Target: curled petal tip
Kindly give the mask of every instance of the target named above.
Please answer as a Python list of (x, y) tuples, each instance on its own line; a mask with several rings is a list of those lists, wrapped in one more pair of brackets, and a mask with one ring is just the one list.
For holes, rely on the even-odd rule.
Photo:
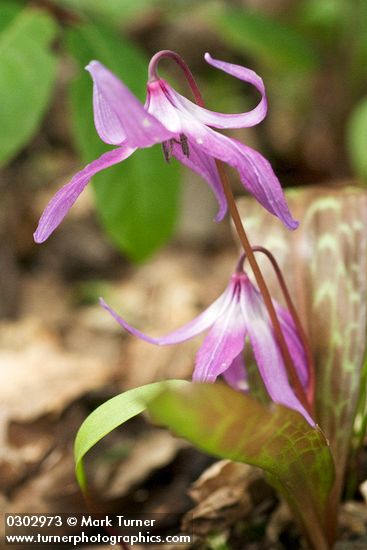
[(91, 73), (94, 67), (98, 66), (101, 64), (99, 62), (95, 60), (91, 60), (85, 67), (86, 70)]
[(211, 59), (212, 59), (212, 58), (209, 52), (206, 52), (204, 55), (204, 59), (207, 61)]
[(225, 203), (225, 207), (220, 209), (214, 218), (214, 222), (216, 223), (220, 223), (224, 218), (227, 212), (227, 206)]
[(296, 230), (299, 226), (299, 221), (294, 219), (286, 225), (292, 230)]
[(46, 239), (46, 237), (42, 236), (37, 229), (33, 234), (34, 242), (38, 244), (39, 244), (43, 243)]

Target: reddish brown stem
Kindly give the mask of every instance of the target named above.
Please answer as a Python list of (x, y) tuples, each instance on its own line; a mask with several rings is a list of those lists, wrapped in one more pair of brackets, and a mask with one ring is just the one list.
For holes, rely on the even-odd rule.
[(283, 359), (289, 379), (300, 401), (308, 412), (311, 414), (310, 406), (294, 365), (282, 330), (272, 301), (271, 296), (254, 254), (241, 220), (228, 179), (221, 161), (216, 160), (216, 163), (233, 222), (247, 258), (249, 262), (259, 289), (261, 293), (271, 321)]
[[(230, 213), (238, 235), (249, 262), (269, 315), (279, 347), (281, 352), (288, 376), (298, 398), (308, 412), (311, 414), (311, 408), (290, 355), (288, 347), (277, 316), (275, 310), (269, 291), (254, 254), (241, 220), (228, 178), (224, 168), (224, 164), (219, 160), (215, 159), (216, 165), (220, 179), (227, 201)], [(150, 80), (155, 80), (159, 78), (157, 72), (157, 65), (160, 59), (167, 57), (173, 59), (180, 67), (183, 71), (195, 98), (196, 103), (202, 107), (206, 107), (200, 92), (200, 91), (190, 70), (183, 59), (177, 54), (169, 50), (164, 50), (154, 55), (150, 62), (148, 71)]]
[(149, 64), (148, 71), (148, 77), (150, 82), (160, 79), (157, 72), (157, 66), (160, 59), (165, 58), (169, 58), (173, 60), (177, 63), (184, 73), (190, 87), (193, 93), (196, 103), (200, 106), (204, 107), (204, 102), (199, 89), (191, 72), (189, 68), (185, 62), (178, 53), (169, 50), (163, 50), (156, 53), (152, 58)]

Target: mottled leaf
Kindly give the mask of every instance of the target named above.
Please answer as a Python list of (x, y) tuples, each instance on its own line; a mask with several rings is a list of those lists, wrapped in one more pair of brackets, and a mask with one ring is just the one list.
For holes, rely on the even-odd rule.
[[(159, 145), (135, 153), (122, 163), (100, 173), (94, 177), (97, 209), (104, 228), (116, 246), (132, 259), (138, 261), (145, 259), (166, 242), (173, 232), (178, 209), (179, 189), (179, 164), (174, 162), (169, 165), (165, 164)], [(147, 61), (144, 55), (129, 42), (122, 39), (109, 29), (89, 24), (67, 32), (68, 49), (79, 63), (80, 73), (71, 84), (70, 93), (72, 112), (72, 122), (76, 144), (85, 162), (89, 162), (105, 152), (108, 146), (101, 141), (94, 128), (92, 106), (92, 85), (90, 75), (83, 70), (85, 65), (92, 59), (98, 59), (119, 76), (143, 102), (145, 96), (147, 76)]]
[(56, 33), (56, 26), (52, 18), (45, 13), (35, 9), (26, 9), (19, 11), (6, 3), (2, 17), (0, 40), (0, 124), (1, 128), (0, 141), (0, 165), (4, 165), (25, 145), (35, 132), (50, 101), (56, 70), (56, 59), (50, 49), (50, 44)]
[(104, 437), (116, 428), (142, 412), (146, 409), (146, 403), (165, 388), (170, 387), (174, 388), (183, 386), (188, 383), (182, 380), (169, 380), (167, 381), (157, 382), (129, 390), (112, 398), (104, 403), (92, 412), (84, 421), (80, 427), (76, 436), (74, 446), (74, 455), (76, 467), (76, 472), (78, 483), (84, 491), (87, 487), (86, 478), (83, 464), (83, 460), (87, 452)]
[[(331, 446), (336, 464), (335, 501), (341, 491), (360, 388), (360, 382), (366, 343), (366, 287), (367, 253), (366, 233), (367, 221), (367, 191), (354, 187), (333, 188), (310, 187), (286, 192), (292, 214), (301, 222), (298, 230), (290, 233), (274, 218), (249, 199), (240, 199), (239, 204), (242, 219), (248, 231), (252, 244), (261, 244), (271, 250), (282, 268), (310, 341), (317, 372), (316, 403), (317, 419)], [(279, 290), (266, 260), (260, 260), (272, 288), (273, 296), (280, 298)]]
[(168, 427), (176, 434), (187, 439), (200, 449), (216, 456), (254, 465), (263, 469), (270, 475), (270, 479), (283, 494), (303, 525), (309, 529), (313, 526), (314, 533), (310, 535), (315, 544), (316, 537), (320, 537), (316, 547), (324, 549), (325, 541), (322, 535), (323, 524), (326, 516), (326, 503), (333, 480), (333, 461), (325, 438), (319, 429), (313, 429), (299, 413), (280, 405), (267, 408), (252, 397), (235, 391), (223, 384), (190, 384), (180, 388), (167, 388), (147, 405), (154, 420)]

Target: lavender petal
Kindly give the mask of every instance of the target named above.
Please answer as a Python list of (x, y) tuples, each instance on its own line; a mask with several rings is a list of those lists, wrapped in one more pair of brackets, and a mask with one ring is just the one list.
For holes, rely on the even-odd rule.
[(193, 380), (203, 382), (214, 382), (216, 378), (230, 367), (236, 357), (240, 354), (244, 347), (245, 333), (245, 326), (239, 303), (234, 296), (226, 309), (218, 318), (210, 330), (197, 354)]
[(167, 93), (177, 109), (184, 113), (185, 111), (202, 123), (206, 125), (221, 129), (250, 127), (258, 124), (265, 118), (267, 111), (267, 103), (264, 84), (261, 78), (253, 71), (241, 66), (228, 63), (214, 59), (207, 53), (204, 58), (209, 64), (241, 80), (254, 85), (261, 95), (261, 100), (255, 108), (248, 112), (236, 114), (226, 114), (211, 111), (192, 102), (167, 85)]
[(242, 391), (247, 392), (249, 389), (248, 379), (243, 356), (243, 353), (240, 353), (233, 361), (229, 368), (222, 373), (223, 377), (227, 384), (237, 391)]
[(217, 199), (219, 207), (218, 212), (214, 220), (218, 222), (224, 218), (227, 210), (227, 203), (215, 163), (214, 159), (201, 150), (196, 144), (190, 141), (188, 144), (189, 150), (189, 154), (185, 156), (180, 145), (181, 144), (173, 143), (172, 150), (172, 154), (182, 163), (205, 179), (213, 191)]
[(243, 314), (246, 319), (246, 323), (250, 340), (259, 371), (270, 397), (273, 401), (300, 412), (311, 426), (316, 426), (314, 421), (296, 396), (289, 382), (283, 360), (271, 326), (269, 322), (267, 313), (261, 297), (256, 289), (250, 283), (241, 294), (241, 303)]
[(182, 342), (192, 338), (202, 332), (208, 329), (216, 320), (226, 306), (230, 298), (226, 290), (222, 295), (197, 317), (188, 323), (176, 330), (164, 336), (154, 338), (146, 335), (137, 329), (133, 327), (122, 318), (101, 298), (100, 303), (114, 318), (123, 328), (133, 335), (149, 343), (157, 345), (170, 345)]
[(155, 117), (148, 113), (142, 104), (118, 78), (98, 61), (93, 61), (86, 67), (93, 79), (94, 85), (93, 95), (95, 126), (102, 140), (111, 144), (118, 144), (126, 140), (131, 147), (148, 147), (173, 137), (173, 133), (166, 129)]
[(45, 241), (61, 222), (67, 213), (91, 179), (96, 173), (106, 168), (124, 160), (136, 150), (127, 146), (123, 146), (108, 152), (89, 164), (82, 170), (75, 175), (70, 182), (63, 186), (53, 197), (46, 207), (41, 217), (37, 228), (34, 234), (34, 242), (41, 243)]
[(189, 124), (186, 125), (184, 130), (189, 140), (195, 142), (203, 152), (227, 163), (235, 168), (239, 173), (242, 183), (248, 192), (249, 192), (257, 199), (259, 203), (271, 213), (275, 215), (290, 229), (296, 229), (298, 226), (298, 222), (292, 218), (282, 189), (279, 181), (274, 173), (270, 164), (262, 155), (234, 139), (229, 138), (212, 130), (197, 122), (192, 118)]

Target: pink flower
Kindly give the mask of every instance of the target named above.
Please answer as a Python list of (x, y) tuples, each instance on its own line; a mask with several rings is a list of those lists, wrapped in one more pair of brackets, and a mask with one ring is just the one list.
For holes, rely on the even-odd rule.
[(217, 222), (223, 218), (228, 208), (214, 160), (219, 159), (234, 167), (238, 172), (243, 185), (268, 211), (279, 217), (288, 228), (295, 229), (298, 224), (291, 216), (279, 182), (267, 160), (261, 155), (249, 147), (212, 129), (212, 127), (220, 129), (250, 127), (262, 121), (266, 114), (267, 106), (263, 81), (256, 73), (241, 66), (219, 61), (206, 54), (205, 59), (211, 65), (239, 79), (254, 85), (261, 95), (260, 103), (251, 111), (239, 114), (223, 114), (210, 111), (193, 103), (178, 93), (165, 81), (157, 77), (148, 82), (147, 97), (144, 107), (121, 81), (99, 62), (93, 60), (87, 67), (94, 81), (93, 95), (94, 117), (97, 132), (102, 140), (117, 147), (92, 162), (74, 176), (71, 181), (59, 190), (47, 206), (41, 217), (34, 238), (37, 243), (44, 242), (60, 223), (94, 174), (126, 159), (138, 148), (149, 147), (157, 143), (162, 143), (166, 158), (173, 156), (205, 179), (216, 195), (219, 205)]
[[(268, 393), (273, 402), (281, 404), (300, 412), (313, 427), (314, 422), (295, 394), (289, 382), (281, 353), (265, 306), (261, 294), (243, 271), (238, 271), (233, 274), (228, 286), (220, 297), (196, 318), (182, 327), (164, 336), (156, 338), (149, 337), (130, 325), (100, 298), (100, 303), (115, 319), (121, 326), (132, 334), (152, 344), (161, 345), (172, 345), (192, 338), (202, 332), (209, 330), (197, 354), (193, 376), (193, 381), (204, 382), (214, 382), (220, 374), (235, 390), (248, 391), (246, 368), (243, 355), (247, 336), (250, 342), (259, 371)], [(278, 318), (292, 359), (301, 384), (305, 389), (309, 378), (306, 356), (292, 318), (288, 311), (273, 300)]]

